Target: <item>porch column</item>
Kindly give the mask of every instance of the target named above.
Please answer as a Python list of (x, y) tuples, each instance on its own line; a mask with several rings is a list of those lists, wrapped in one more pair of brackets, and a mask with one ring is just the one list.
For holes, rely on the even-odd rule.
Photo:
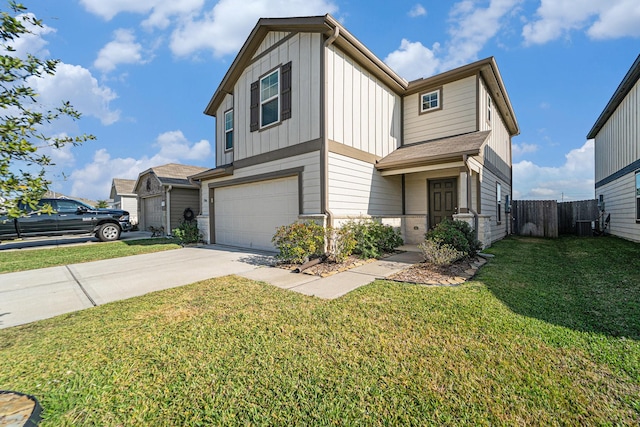
[(459, 175), (458, 196), (458, 213), (469, 213), (468, 198), (468, 175), (466, 171), (461, 171)]

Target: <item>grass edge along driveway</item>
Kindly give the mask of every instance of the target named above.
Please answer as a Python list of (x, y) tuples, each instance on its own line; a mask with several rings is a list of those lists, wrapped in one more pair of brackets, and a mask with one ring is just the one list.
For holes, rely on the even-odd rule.
[(489, 249), (495, 256), (471, 283), (457, 287), (428, 287), (377, 281), (333, 301), (323, 301), (231, 275), (0, 331), (0, 389), (12, 389), (36, 395), (45, 409), (43, 425), (357, 425), (637, 425), (640, 420), (640, 277), (640, 246), (613, 238), (552, 240), (509, 238)]

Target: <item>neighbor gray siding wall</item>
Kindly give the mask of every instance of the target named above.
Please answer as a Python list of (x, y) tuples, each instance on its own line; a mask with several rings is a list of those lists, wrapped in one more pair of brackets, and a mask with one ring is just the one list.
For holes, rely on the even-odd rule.
[(602, 186), (596, 189), (596, 198), (600, 194), (604, 195), (605, 208), (606, 214), (611, 214), (610, 225), (610, 233), (626, 239), (640, 242), (640, 224), (636, 223), (636, 202), (635, 173), (629, 173), (616, 180)]
[(197, 215), (199, 210), (200, 197), (200, 193), (199, 189), (191, 189), (173, 188), (170, 192), (170, 228), (167, 232), (176, 228), (177, 228), (184, 219), (183, 215), (186, 208), (191, 208), (195, 215)]
[(597, 182), (616, 172), (640, 158), (640, 81), (638, 81), (624, 99), (596, 136), (595, 141), (595, 181)]

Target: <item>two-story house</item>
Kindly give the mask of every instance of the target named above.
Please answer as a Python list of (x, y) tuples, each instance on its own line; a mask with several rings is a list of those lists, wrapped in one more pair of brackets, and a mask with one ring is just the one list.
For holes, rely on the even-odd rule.
[(426, 230), (448, 216), (471, 222), (486, 246), (506, 235), (508, 222), (505, 212), (511, 193), (511, 137), (519, 133), (518, 124), (495, 61), (492, 57), (425, 79), (407, 82), (379, 59), (330, 15), (316, 17), (261, 19), (254, 28), (208, 104), (204, 113), (216, 117), (216, 166), (190, 178), (201, 183), (202, 207), (197, 223), (209, 242), (251, 248), (272, 249), (271, 239), (277, 227), (301, 219), (314, 219), (336, 227), (349, 218), (374, 217), (401, 228), (406, 243), (422, 242)]

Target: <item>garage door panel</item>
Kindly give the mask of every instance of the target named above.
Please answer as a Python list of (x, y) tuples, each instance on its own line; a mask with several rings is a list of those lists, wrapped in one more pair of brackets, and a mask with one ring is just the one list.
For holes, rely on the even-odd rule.
[(285, 178), (214, 189), (215, 239), (217, 243), (250, 248), (274, 250), (271, 239), (277, 227), (292, 223), (298, 219), (298, 181), (297, 177)]

